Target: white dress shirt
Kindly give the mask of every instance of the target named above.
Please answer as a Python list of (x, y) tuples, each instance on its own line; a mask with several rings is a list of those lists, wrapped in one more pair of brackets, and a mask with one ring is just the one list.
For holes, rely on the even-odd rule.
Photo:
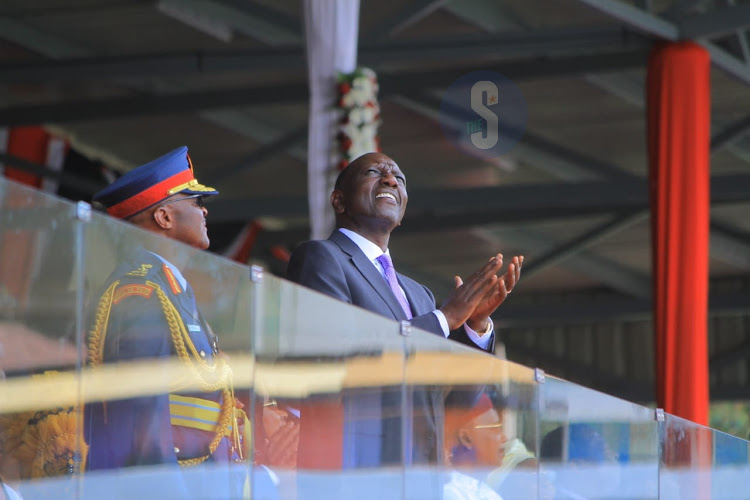
[[(386, 280), (384, 270), (377, 258), (384, 253), (378, 245), (355, 232), (344, 228), (337, 229), (355, 243)], [(466, 332), (470, 339), (480, 348), (487, 350), (492, 340), (494, 326), (490, 317), (488, 320), (488, 330), (481, 336), (466, 324), (463, 325)], [(444, 335), (447, 338), (451, 332), (445, 315), (438, 309), (431, 312), (437, 317)], [(384, 252), (390, 257), (389, 248)]]

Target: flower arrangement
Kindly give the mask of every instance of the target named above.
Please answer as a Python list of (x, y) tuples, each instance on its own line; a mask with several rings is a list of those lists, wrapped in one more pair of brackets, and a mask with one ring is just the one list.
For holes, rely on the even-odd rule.
[(357, 68), (353, 73), (339, 74), (338, 79), (338, 95), (337, 108), (343, 111), (337, 136), (342, 158), (338, 165), (339, 169), (343, 169), (354, 159), (367, 152), (380, 151), (380, 146), (377, 131), (380, 124), (380, 108), (377, 100), (378, 84), (375, 72), (368, 68)]

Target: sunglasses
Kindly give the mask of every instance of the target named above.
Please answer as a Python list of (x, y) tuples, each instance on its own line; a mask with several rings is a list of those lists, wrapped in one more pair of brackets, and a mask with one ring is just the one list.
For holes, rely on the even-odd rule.
[(187, 197), (171, 200), (163, 203), (159, 206), (162, 206), (190, 199), (195, 199), (195, 205), (200, 208), (204, 208), (204, 195), (200, 194), (193, 194), (195, 195), (185, 196)]

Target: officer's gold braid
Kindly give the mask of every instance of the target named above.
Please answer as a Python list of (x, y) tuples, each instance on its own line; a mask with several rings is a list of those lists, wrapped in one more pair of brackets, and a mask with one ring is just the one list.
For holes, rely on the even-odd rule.
[[(228, 387), (231, 376), (231, 371), (221, 357), (217, 359), (216, 366), (211, 366), (200, 358), (186, 330), (177, 310), (161, 288), (155, 283), (147, 281), (148, 284), (156, 289), (170, 331), (177, 355), (181, 360), (185, 361), (201, 383), (201, 389), (207, 392), (222, 390), (222, 400), (221, 411), (214, 437), (209, 445), (209, 454), (204, 456), (191, 459), (177, 460), (181, 466), (191, 466), (196, 465), (206, 460), (215, 452), (226, 433), (231, 421), (234, 417), (234, 409), (235, 405), (234, 396)], [(194, 360), (199, 363), (203, 371), (214, 371), (221, 366), (221, 376), (212, 384), (206, 381), (188, 352), (188, 347), (192, 353)]]
[(222, 391), (223, 402), (222, 400), (221, 414), (217, 426), (216, 433), (209, 446), (209, 454), (200, 457), (189, 459), (178, 460), (179, 465), (185, 467), (193, 466), (205, 461), (216, 451), (227, 430), (234, 415), (234, 401), (233, 396), (230, 390), (225, 388)]
[(115, 289), (120, 281), (115, 281), (104, 293), (100, 300), (97, 308), (93, 328), (89, 331), (88, 354), (88, 358), (91, 366), (100, 366), (103, 362), (104, 339), (106, 334), (106, 327), (108, 323)]
[[(205, 392), (211, 392), (228, 387), (228, 379), (231, 371), (222, 358), (216, 358), (215, 366), (209, 365), (198, 353), (186, 329), (178, 311), (160, 287), (155, 283), (147, 281), (148, 284), (156, 289), (171, 335), (174, 347), (179, 358), (189, 367), (191, 371), (200, 382), (200, 389)], [(219, 369), (219, 374), (214, 382), (207, 381), (203, 375), (207, 372), (215, 372)]]

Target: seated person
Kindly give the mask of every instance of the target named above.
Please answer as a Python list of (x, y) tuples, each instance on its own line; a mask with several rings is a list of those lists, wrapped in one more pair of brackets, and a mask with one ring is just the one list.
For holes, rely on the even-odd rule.
[(444, 457), (451, 470), (443, 491), (445, 499), (479, 498), (496, 500), (502, 498), (483, 480), (489, 468), (500, 466), (504, 456), (504, 445), (508, 441), (502, 429), (501, 415), (495, 408), (487, 393), (469, 390), (454, 390), (446, 397), (444, 425)]

